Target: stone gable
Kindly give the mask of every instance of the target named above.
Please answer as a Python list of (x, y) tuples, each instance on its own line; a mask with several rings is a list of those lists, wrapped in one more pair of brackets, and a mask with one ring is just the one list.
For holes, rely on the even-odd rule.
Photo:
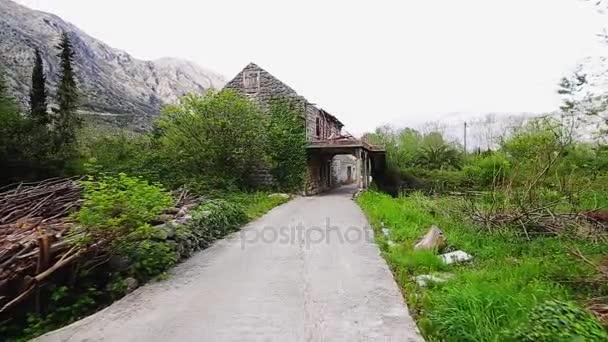
[(232, 89), (244, 95), (258, 103), (263, 108), (267, 108), (273, 98), (284, 98), (289, 99), (299, 104), (306, 115), (305, 123), (308, 141), (312, 141), (325, 140), (341, 133), (342, 123), (332, 115), (312, 104), (290, 87), (254, 63), (250, 63), (230, 81), (226, 85), (223, 89)]

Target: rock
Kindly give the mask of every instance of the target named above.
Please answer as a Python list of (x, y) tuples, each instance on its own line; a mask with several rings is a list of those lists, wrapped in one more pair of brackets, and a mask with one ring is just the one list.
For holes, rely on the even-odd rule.
[(393, 241), (389, 239), (388, 242), (387, 241), (389, 247), (392, 247), (397, 245), (398, 244)]
[(421, 240), (415, 244), (414, 249), (424, 249), (437, 251), (442, 249), (445, 245), (446, 241), (445, 237), (442, 231), (437, 226), (433, 225)]
[(446, 253), (439, 256), (443, 261), (446, 264), (460, 263), (469, 261), (473, 259), (473, 257), (465, 252), (460, 250), (459, 250), (451, 252), (447, 253)]
[(130, 293), (134, 291), (139, 285), (138, 280), (132, 277), (129, 277), (125, 279), (126, 287), (126, 293)]
[(453, 277), (453, 274), (449, 274), (435, 275), (431, 275), (427, 274), (423, 275), (419, 275), (414, 277), (413, 278), (418, 285), (418, 286), (422, 287), (426, 287), (429, 283), (442, 283)]
[(290, 198), (289, 194), (283, 193), (273, 193), (268, 195), (268, 198), (275, 198), (288, 199)]
[[(79, 90), (81, 94), (80, 109), (87, 114), (99, 114), (99, 118), (115, 122), (124, 120), (129, 124), (139, 127), (139, 121), (145, 127), (150, 125), (152, 119), (159, 115), (164, 104), (177, 103), (185, 93), (202, 93), (211, 88), (221, 89), (226, 82), (223, 76), (188, 61), (171, 58), (164, 58), (148, 61), (138, 60), (125, 52), (117, 50), (90, 36), (78, 28), (55, 15), (30, 9), (12, 1), (0, 1), (0, 64), (10, 87), (20, 102), (27, 103), (31, 82), (31, 71), (33, 63), (33, 46), (40, 48), (47, 75), (47, 89), (50, 94), (55, 93), (58, 81), (57, 72), (60, 60), (57, 56), (55, 47), (62, 32), (69, 34), (76, 57), (73, 64), (79, 83)], [(118, 117), (109, 113), (121, 113)]]
[(188, 223), (192, 219), (192, 215), (186, 214), (174, 220), (170, 221), (171, 222), (180, 225), (184, 225)]

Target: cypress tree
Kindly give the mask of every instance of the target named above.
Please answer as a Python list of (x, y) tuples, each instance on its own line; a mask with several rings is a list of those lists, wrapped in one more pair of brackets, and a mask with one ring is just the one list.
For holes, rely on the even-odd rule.
[(30, 92), (30, 113), (31, 117), (36, 124), (42, 126), (50, 123), (50, 118), (47, 111), (47, 94), (45, 85), (46, 81), (42, 59), (40, 52), (37, 48), (35, 51), (35, 61), (32, 74), (32, 86)]
[(66, 32), (63, 32), (60, 42), (57, 47), (60, 51), (58, 55), (60, 59), (60, 74), (57, 92), (57, 99), (58, 107), (55, 128), (57, 135), (58, 142), (62, 145), (67, 145), (75, 142), (77, 128), (81, 125), (81, 121), (76, 112), (79, 97), (73, 65), (74, 55), (73, 47)]

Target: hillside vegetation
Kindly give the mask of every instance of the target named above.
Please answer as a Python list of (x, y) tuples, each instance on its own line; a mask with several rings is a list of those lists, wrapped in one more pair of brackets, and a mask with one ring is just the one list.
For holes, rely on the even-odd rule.
[[(465, 152), (460, 145), (445, 140), (440, 132), (421, 133), (410, 129), (397, 130), (384, 128), (366, 136), (372, 141), (387, 144), (389, 172), (378, 188), (391, 190), (392, 196), (370, 190), (357, 199), (377, 232), (378, 242), (398, 281), (424, 335), (431, 341), (604, 341), (608, 339), (608, 230), (608, 147), (599, 141), (583, 143), (572, 138), (571, 129), (574, 118), (566, 116), (562, 120), (539, 118), (523, 124), (496, 141), (498, 149), (487, 151)], [(414, 249), (415, 245), (434, 224), (441, 229), (447, 243), (432, 249)], [(473, 257), (471, 261), (447, 265), (437, 255), (461, 249)]]
[[(170, 267), (216, 240), (236, 231), (244, 224), (288, 200), (289, 196), (272, 192), (300, 192), (303, 186), (306, 158), (303, 118), (297, 107), (285, 100), (275, 99), (269, 109), (263, 110), (246, 98), (232, 91), (210, 92), (187, 95), (176, 105), (165, 106), (162, 114), (149, 132), (139, 133), (82, 119), (78, 114), (83, 94), (76, 81), (75, 51), (68, 35), (63, 34), (56, 63), (60, 66), (57, 91), (51, 94), (47, 89), (46, 74), (39, 51), (32, 51), (36, 61), (33, 70), (29, 108), (22, 108), (9, 92), (0, 66), (0, 334), (3, 340), (26, 340), (89, 315), (132, 291), (144, 282), (163, 278)], [(269, 171), (276, 181), (262, 184), (250, 177), (261, 169)], [(49, 107), (52, 98), (58, 105)]]

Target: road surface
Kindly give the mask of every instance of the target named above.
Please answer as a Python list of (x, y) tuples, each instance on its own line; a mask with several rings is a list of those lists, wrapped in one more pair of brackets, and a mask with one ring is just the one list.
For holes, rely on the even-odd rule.
[(405, 305), (394, 279), (372, 240), (366, 217), (351, 199), (354, 188), (345, 187), (321, 196), (298, 198), (274, 209), (236, 234), (195, 255), (172, 270), (168, 279), (143, 286), (104, 310), (64, 328), (40, 337), (37, 341), (140, 341), (144, 342), (193, 341), (423, 341)]

